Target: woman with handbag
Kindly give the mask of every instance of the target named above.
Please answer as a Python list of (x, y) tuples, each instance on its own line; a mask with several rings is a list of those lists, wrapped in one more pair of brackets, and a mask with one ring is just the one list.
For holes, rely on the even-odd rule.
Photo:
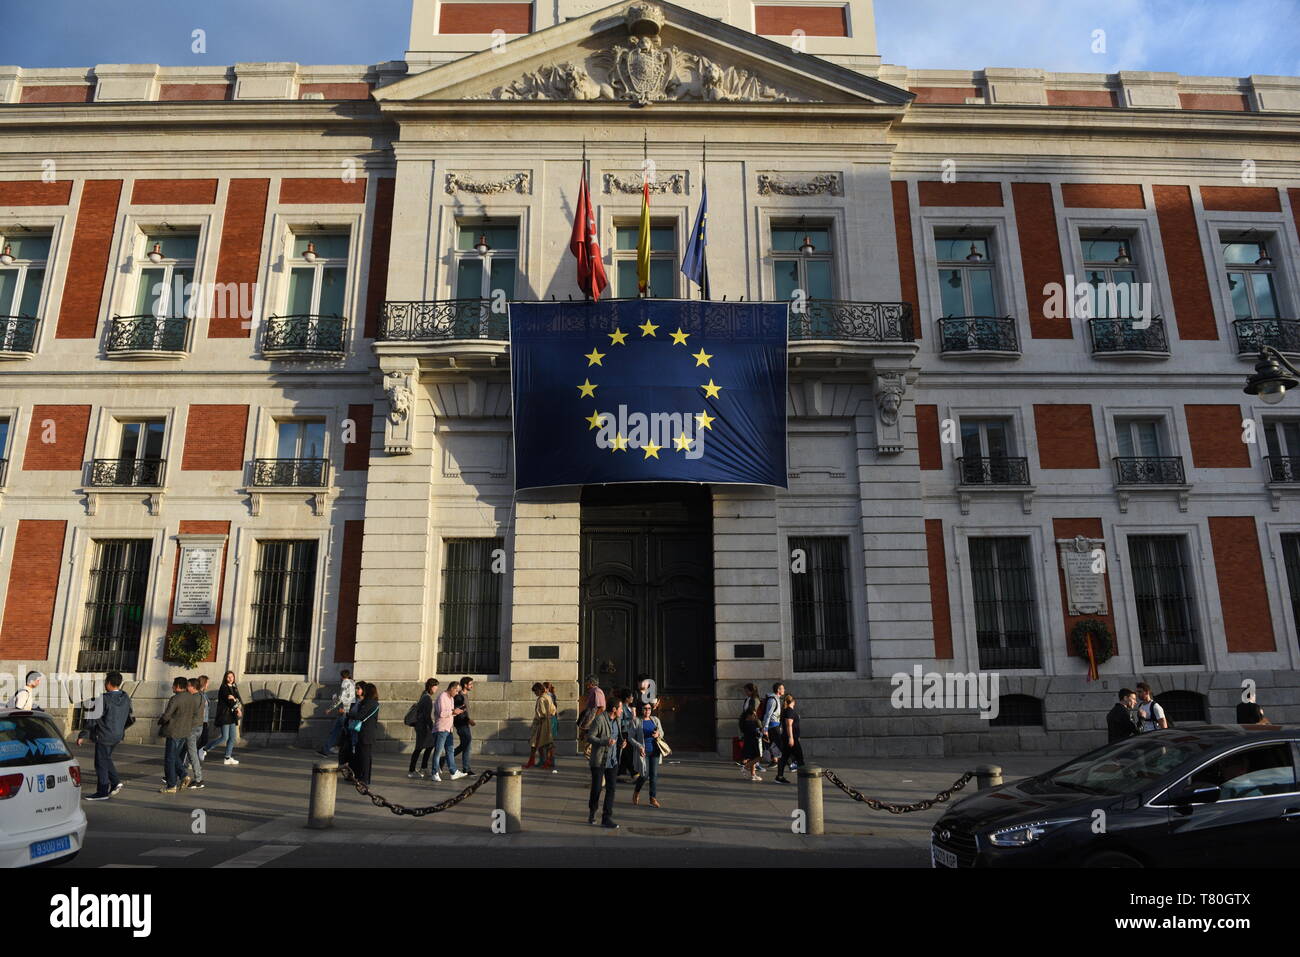
[(242, 697), (238, 689), (234, 672), (227, 671), (217, 692), (214, 722), (217, 727), (217, 737), (206, 745), (203, 750), (204, 755), (224, 743), (225, 747), (224, 764), (233, 766), (240, 764), (233, 756), (238, 730), (238, 725), (242, 715)]
[(664, 737), (661, 721), (653, 715), (654, 706), (649, 702), (642, 702), (639, 712), (630, 725), (629, 739), (633, 746), (627, 749), (633, 752), (634, 766), (637, 772), (632, 801), (633, 805), (639, 805), (639, 794), (648, 780), (649, 785), (649, 802), (652, 807), (662, 807), (657, 799), (657, 782), (658, 770), (661, 760), (672, 752)]
[(352, 756), (349, 763), (358, 781), (369, 785), (374, 746), (377, 733), (377, 713), (379, 709), (379, 698), (375, 686), (367, 682), (358, 682), (357, 687), (357, 700), (355, 716), (349, 721), (349, 730), (353, 732), (354, 743)]
[(535, 766), (538, 758), (544, 759), (552, 749), (554, 742), (551, 718), (555, 711), (555, 704), (542, 683), (536, 681), (531, 688), (536, 697), (535, 710), (530, 739), (530, 753), (528, 761), (524, 766), (526, 768)]
[[(418, 701), (413, 705), (415, 742), (408, 770), (408, 778), (423, 778), (427, 770), (434, 744), (433, 693), (439, 684), (437, 678), (428, 678), (425, 683), (424, 691)], [(420, 766), (417, 771), (417, 760)]]

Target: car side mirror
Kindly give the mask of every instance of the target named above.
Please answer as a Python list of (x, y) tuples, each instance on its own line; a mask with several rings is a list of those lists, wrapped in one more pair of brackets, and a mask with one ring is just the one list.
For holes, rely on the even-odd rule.
[(1221, 788), (1216, 785), (1204, 785), (1194, 786), (1190, 784), (1186, 784), (1175, 790), (1171, 796), (1173, 805), (1182, 806), (1215, 803), (1221, 798)]

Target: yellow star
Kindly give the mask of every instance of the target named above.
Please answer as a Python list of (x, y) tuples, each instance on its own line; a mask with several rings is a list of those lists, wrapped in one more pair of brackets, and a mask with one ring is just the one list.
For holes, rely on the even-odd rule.
[(712, 429), (711, 423), (717, 418), (708, 415), (706, 411), (695, 415), (699, 427), (703, 429)]
[(647, 321), (639, 327), (642, 331), (642, 337), (650, 336), (651, 337), (655, 337), (655, 331), (659, 326), (652, 323), (647, 319)]
[(690, 334), (683, 333), (679, 326), (677, 331), (671, 334), (673, 341), (674, 346), (678, 344), (686, 345), (686, 340)]
[(616, 329), (614, 333), (607, 334), (611, 339), (611, 345), (625, 344), (627, 334), (618, 329)]
[(658, 452), (663, 448), (651, 442), (642, 447), (645, 454), (643, 458), (647, 459), (651, 457), (658, 459)]
[(617, 433), (610, 447), (614, 451), (627, 451), (627, 439), (620, 434)]
[(594, 365), (602, 365), (601, 361), (605, 354), (599, 353), (594, 347), (592, 353), (584, 355), (589, 361), (589, 366)]
[(596, 384), (590, 384), (589, 379), (585, 379), (584, 383), (576, 387), (580, 389), (580, 397), (594, 397), (594, 390), (599, 386)]
[(705, 353), (701, 347), (700, 351), (692, 356), (697, 360), (697, 367), (701, 365), (708, 366), (712, 355)]
[(676, 450), (681, 451), (689, 451), (694, 441), (690, 439), (683, 433), (678, 433), (674, 438)]
[(585, 419), (589, 424), (589, 429), (596, 429), (602, 426), (605, 415), (597, 411)]
[(721, 387), (716, 385), (711, 378), (708, 384), (700, 386), (705, 390), (707, 398), (718, 398)]

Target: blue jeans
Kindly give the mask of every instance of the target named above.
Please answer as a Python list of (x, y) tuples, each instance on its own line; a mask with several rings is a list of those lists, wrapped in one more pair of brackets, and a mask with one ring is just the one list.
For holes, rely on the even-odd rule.
[(112, 757), (114, 745), (103, 744), (96, 742), (95, 747), (94, 765), (97, 781), (96, 796), (105, 796), (117, 786), (120, 782)]
[(198, 744), (203, 728), (201, 727), (191, 732), (188, 738), (182, 741), (184, 747), (180, 761), (179, 767), (182, 772), (189, 770), (193, 781), (198, 782), (202, 780), (202, 768)]
[(461, 759), (460, 768), (465, 773), (470, 773), (470, 751), (472, 739), (472, 728), (467, 724), (454, 727), (458, 738), (458, 742), (452, 755), (459, 755)]
[(346, 714), (339, 714), (336, 718), (334, 725), (321, 749), (327, 751), (337, 746), (340, 736), (344, 730), (345, 724), (347, 718)]
[(445, 758), (449, 772), (456, 770), (454, 750), (454, 733), (450, 731), (435, 731), (435, 738), (432, 762), (434, 773), (440, 772), (440, 765), (445, 753)]
[(225, 752), (224, 757), (227, 759), (232, 758), (237, 736), (238, 724), (233, 723), (226, 725), (218, 726), (218, 736), (203, 749), (206, 754), (225, 742)]
[(173, 788), (178, 785), (181, 757), (188, 744), (188, 738), (166, 738), (165, 742), (164, 765), (164, 775), (167, 788)]

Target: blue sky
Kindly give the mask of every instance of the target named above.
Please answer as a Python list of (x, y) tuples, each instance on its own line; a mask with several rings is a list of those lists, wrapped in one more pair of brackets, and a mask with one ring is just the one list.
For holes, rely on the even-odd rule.
[[(880, 49), (885, 61), (920, 68), (1040, 67), (1061, 72), (1113, 72), (1120, 69), (1173, 71), (1193, 75), (1300, 74), (1300, 0), (875, 0)], [(408, 39), (409, 0), (126, 0), (117, 3), (100, 0), (5, 0), (7, 5), (23, 5), (21, 16), (7, 10), (0, 33), (0, 63), (33, 67), (155, 62), (165, 65), (217, 65), (245, 61), (284, 60), (312, 64), (366, 64), (402, 58)], [(191, 53), (191, 32), (197, 27), (207, 31), (207, 55)], [(1105, 53), (1092, 52), (1094, 30), (1105, 30)]]

